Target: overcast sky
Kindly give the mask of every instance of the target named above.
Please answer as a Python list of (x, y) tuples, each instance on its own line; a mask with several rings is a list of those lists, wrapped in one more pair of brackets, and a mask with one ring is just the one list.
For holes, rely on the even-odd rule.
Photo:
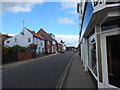
[[(67, 46), (76, 46), (78, 45), (79, 35), (79, 17), (76, 11), (76, 7), (77, 3), (79, 0), (74, 1), (76, 2), (47, 2), (43, 0), (40, 1), (42, 2), (2, 2), (2, 13), (0, 13), (0, 14), (2, 17), (2, 33), (13, 34), (18, 34), (23, 28), (23, 19), (24, 21), (24, 26), (31, 30), (33, 30), (36, 32), (41, 28), (43, 28), (46, 32), (51, 33), (53, 33), (58, 41), (63, 40)], [(65, 0), (68, 1), (70, 0)]]

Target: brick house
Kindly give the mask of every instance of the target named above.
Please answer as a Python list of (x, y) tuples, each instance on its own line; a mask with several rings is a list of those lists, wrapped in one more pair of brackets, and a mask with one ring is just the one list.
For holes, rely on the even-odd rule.
[(45, 42), (45, 53), (47, 54), (51, 54), (52, 52), (52, 39), (47, 32), (45, 32), (42, 28), (36, 33), (42, 36), (44, 38)]
[(57, 42), (57, 51), (60, 52), (61, 52), (62, 48), (62, 44), (61, 44)]
[(57, 41), (55, 39), (55, 34), (54, 36), (51, 32), (49, 35), (51, 37), (52, 41), (52, 53), (57, 53)]

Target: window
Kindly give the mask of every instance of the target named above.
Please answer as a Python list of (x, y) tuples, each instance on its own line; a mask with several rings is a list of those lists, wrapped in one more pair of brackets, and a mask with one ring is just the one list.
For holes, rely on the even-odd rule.
[(36, 44), (38, 44), (38, 39), (36, 37)]
[(33, 45), (35, 42), (35, 40), (33, 36)]
[(28, 42), (31, 42), (31, 40), (32, 39), (28, 38)]
[(24, 31), (20, 33), (22, 34), (23, 35), (24, 35)]
[(17, 38), (15, 38), (15, 42), (17, 42)]
[(112, 18), (107, 22), (106, 22), (101, 25), (102, 31), (110, 30), (115, 28), (119, 28), (120, 26), (120, 22), (119, 24), (120, 20), (120, 17), (118, 17), (114, 18), (112, 20)]
[(120, 88), (120, 35), (114, 35), (112, 36), (107, 36), (106, 40), (107, 42), (106, 41), (107, 45), (107, 56), (108, 70), (108, 74), (109, 84), (113, 85)]
[(96, 61), (96, 44), (95, 35), (92, 35), (89, 39), (89, 63), (88, 64), (91, 69), (96, 76), (97, 76), (97, 71), (96, 64), (97, 66)]
[(42, 52), (44, 52), (44, 48), (42, 48)]
[(49, 46), (50, 44), (49, 40), (48, 42), (47, 40), (48, 44)]
[(39, 47), (39, 54), (41, 51), (41, 47)]
[(8, 44), (10, 41), (7, 41)]
[(41, 41), (41, 46), (43, 46), (43, 43)]

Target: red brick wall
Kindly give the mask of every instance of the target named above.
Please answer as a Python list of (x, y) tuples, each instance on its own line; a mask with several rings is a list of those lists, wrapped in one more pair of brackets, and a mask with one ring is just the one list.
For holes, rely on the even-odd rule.
[(18, 53), (18, 61), (30, 59), (32, 59), (33, 55), (31, 52), (25, 52), (23, 53)]
[[(48, 45), (48, 41), (45, 41), (45, 52), (48, 52), (48, 49), (52, 48), (51, 43), (49, 44), (51, 45)], [(49, 55), (51, 53), (50, 51)]]
[[(44, 34), (44, 36), (50, 39), (51, 40), (52, 40), (50, 36), (49, 36), (47, 32), (46, 32), (42, 29), (40, 29), (37, 33), (37, 34), (42, 35)], [(52, 47), (51, 43), (49, 46), (47, 40), (45, 40), (45, 52), (48, 52), (48, 49), (51, 48), (52, 48)], [(50, 51), (49, 55), (51, 53)]]

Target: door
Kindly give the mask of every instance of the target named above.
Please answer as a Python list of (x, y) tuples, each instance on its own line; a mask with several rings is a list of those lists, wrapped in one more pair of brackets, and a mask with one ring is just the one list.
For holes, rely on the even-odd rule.
[(114, 32), (110, 32), (103, 34), (102, 41), (102, 47), (103, 45), (102, 54), (103, 67), (103, 71), (104, 79), (105, 79), (104, 82), (106, 86), (104, 87), (111, 87), (109, 88), (113, 87), (117, 87), (120, 88), (120, 33), (119, 35), (118, 31), (112, 31)]
[(110, 85), (113, 85), (120, 88), (120, 35), (114, 35), (112, 36), (107, 36), (106, 38), (107, 52), (107, 57), (108, 71), (108, 81)]

